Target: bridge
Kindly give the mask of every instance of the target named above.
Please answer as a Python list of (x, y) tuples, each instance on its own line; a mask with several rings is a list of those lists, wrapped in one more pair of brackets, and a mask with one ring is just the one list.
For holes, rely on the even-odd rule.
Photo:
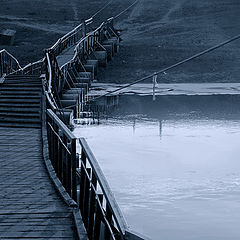
[[(16, 58), (5, 50), (0, 50), (0, 152), (1, 172), (0, 239), (117, 239), (145, 239), (129, 229), (107, 182), (96, 159), (84, 138), (77, 139), (70, 130), (74, 119), (78, 119), (82, 113), (92, 111), (89, 105), (88, 92), (100, 66), (105, 67), (107, 63), (119, 49), (119, 36), (113, 25), (114, 18), (110, 18), (95, 29), (91, 29), (92, 19), (85, 21), (61, 38), (50, 48), (45, 50), (43, 58), (38, 61), (22, 67)], [(76, 151), (80, 147), (80, 152)]]

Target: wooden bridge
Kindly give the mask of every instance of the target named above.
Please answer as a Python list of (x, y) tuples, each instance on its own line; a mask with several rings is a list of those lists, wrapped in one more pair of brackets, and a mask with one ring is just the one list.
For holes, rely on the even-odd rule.
[[(107, 182), (94, 156), (85, 139), (77, 139), (69, 129), (73, 118), (78, 118), (85, 109), (89, 107), (87, 102), (89, 87), (96, 76), (98, 67), (106, 64), (119, 49), (119, 38), (113, 26), (113, 19), (109, 19), (92, 32), (88, 29), (91, 25), (91, 21), (86, 21), (57, 41), (53, 47), (47, 49), (43, 58), (22, 68), (16, 58), (5, 50), (0, 51), (0, 152), (1, 172), (0, 239), (144, 239), (130, 231), (115, 200)], [(79, 145), (81, 153), (76, 150)]]

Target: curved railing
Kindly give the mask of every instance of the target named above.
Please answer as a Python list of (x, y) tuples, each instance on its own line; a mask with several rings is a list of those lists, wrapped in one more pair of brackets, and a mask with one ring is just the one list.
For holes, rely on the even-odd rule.
[(50, 48), (48, 49), (51, 50), (55, 55), (59, 55), (64, 50), (76, 44), (81, 38), (85, 36), (85, 23), (82, 23), (79, 25), (71, 31), (66, 34), (62, 37)]
[[(141, 240), (146, 239), (132, 232), (128, 227), (105, 177), (96, 159), (89, 146), (84, 138), (76, 138), (74, 135), (58, 117), (52, 110), (47, 110), (47, 120), (46, 122), (48, 131), (49, 157), (56, 173), (65, 188), (67, 192), (78, 205), (89, 239), (112, 240)], [(79, 153), (77, 154), (78, 147), (80, 147)]]
[(0, 50), (0, 77), (5, 76), (3, 75), (8, 75), (19, 70), (22, 70), (22, 68), (19, 63), (17, 59), (6, 50), (4, 49), (2, 50)]

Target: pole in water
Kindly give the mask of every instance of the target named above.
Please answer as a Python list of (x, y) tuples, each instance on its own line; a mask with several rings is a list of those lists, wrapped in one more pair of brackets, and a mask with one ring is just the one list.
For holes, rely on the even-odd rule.
[(157, 100), (156, 99), (156, 93), (155, 95), (157, 81), (157, 75), (156, 73), (153, 77), (153, 101)]

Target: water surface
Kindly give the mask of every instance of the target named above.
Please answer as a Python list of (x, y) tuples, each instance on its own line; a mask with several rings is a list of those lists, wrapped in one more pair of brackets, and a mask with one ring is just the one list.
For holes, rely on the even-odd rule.
[(75, 129), (75, 134), (86, 138), (101, 166), (129, 225), (133, 229), (150, 237), (155, 240), (199, 240), (206, 239), (217, 240), (221, 239), (236, 240), (240, 239), (240, 151), (240, 120), (185, 119), (175, 120), (159, 120), (140, 115), (141, 116), (125, 116), (121, 118), (112, 118), (102, 121), (100, 125), (88, 126), (82, 126)]

